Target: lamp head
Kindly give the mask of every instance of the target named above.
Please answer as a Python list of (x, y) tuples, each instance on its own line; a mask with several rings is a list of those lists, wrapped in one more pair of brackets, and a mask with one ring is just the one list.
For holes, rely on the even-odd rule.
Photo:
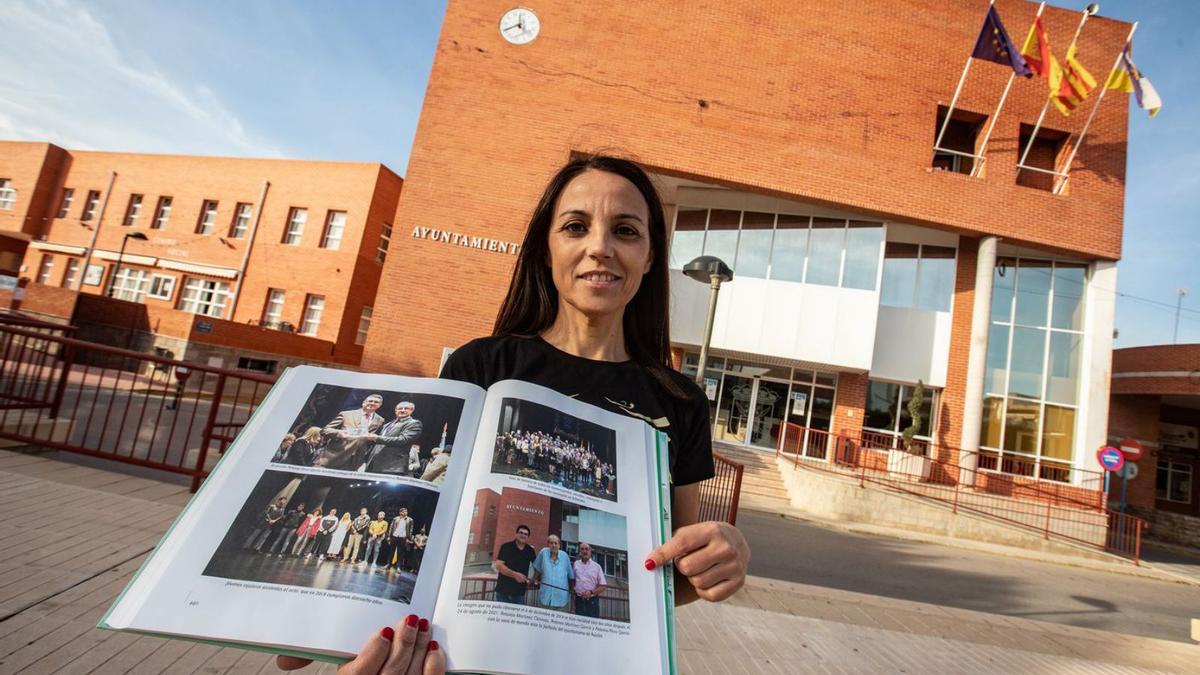
[(685, 265), (682, 270), (686, 276), (699, 282), (709, 283), (714, 275), (719, 278), (721, 282), (727, 282), (733, 279), (733, 271), (724, 261), (714, 256), (699, 256)]
[(139, 231), (132, 231), (125, 234), (125, 238), (130, 239), (141, 240), (143, 241), (148, 240), (148, 237), (143, 233)]

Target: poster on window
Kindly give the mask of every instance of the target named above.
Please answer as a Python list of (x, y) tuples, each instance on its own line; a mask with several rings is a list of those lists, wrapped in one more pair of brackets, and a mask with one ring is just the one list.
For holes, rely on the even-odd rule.
[(1185, 449), (1200, 449), (1200, 439), (1197, 428), (1193, 426), (1174, 424), (1160, 421), (1160, 444)]
[(804, 417), (806, 412), (807, 402), (807, 392), (792, 392), (792, 403), (791, 416)]
[(706, 396), (711, 401), (715, 401), (717, 397), (717, 388), (720, 381), (716, 378), (709, 378), (707, 377), (704, 379)]
[(104, 269), (102, 265), (88, 265), (83, 278), (83, 285), (100, 286)]

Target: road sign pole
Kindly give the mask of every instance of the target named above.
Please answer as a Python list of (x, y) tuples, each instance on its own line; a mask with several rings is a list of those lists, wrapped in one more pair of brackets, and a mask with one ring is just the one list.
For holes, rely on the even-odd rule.
[(1122, 472), (1122, 484), (1120, 504), (1120, 511), (1123, 515), (1126, 510), (1126, 501), (1128, 478), (1126, 477), (1124, 472)]

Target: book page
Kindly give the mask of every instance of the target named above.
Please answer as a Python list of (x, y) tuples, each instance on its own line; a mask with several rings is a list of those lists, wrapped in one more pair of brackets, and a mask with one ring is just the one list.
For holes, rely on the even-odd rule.
[[(646, 572), (641, 561), (659, 544), (662, 533), (657, 458), (654, 432), (640, 419), (613, 414), (533, 384), (504, 380), (489, 389), (472, 454), (434, 618), (435, 639), (444, 640), (450, 670), (497, 673), (559, 673), (568, 662), (572, 671), (614, 673), (663, 671), (666, 663), (665, 590), (662, 572)], [(522, 575), (516, 579), (496, 572), (499, 566)]]
[(241, 643), (309, 655), (353, 655), (372, 633), (410, 613), (431, 616), (485, 392), (467, 383), (302, 367), (287, 371), (104, 621), (106, 627)]

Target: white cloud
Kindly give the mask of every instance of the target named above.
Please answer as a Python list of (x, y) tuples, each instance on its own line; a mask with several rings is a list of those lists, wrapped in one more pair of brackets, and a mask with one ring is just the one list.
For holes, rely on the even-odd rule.
[(8, 0), (0, 18), (0, 116), (0, 138), (52, 142), (68, 148), (167, 153), (277, 157), (283, 154), (271, 141), (253, 136), (207, 85), (172, 80), (149, 58), (115, 43), (111, 32), (91, 11), (70, 0)]

